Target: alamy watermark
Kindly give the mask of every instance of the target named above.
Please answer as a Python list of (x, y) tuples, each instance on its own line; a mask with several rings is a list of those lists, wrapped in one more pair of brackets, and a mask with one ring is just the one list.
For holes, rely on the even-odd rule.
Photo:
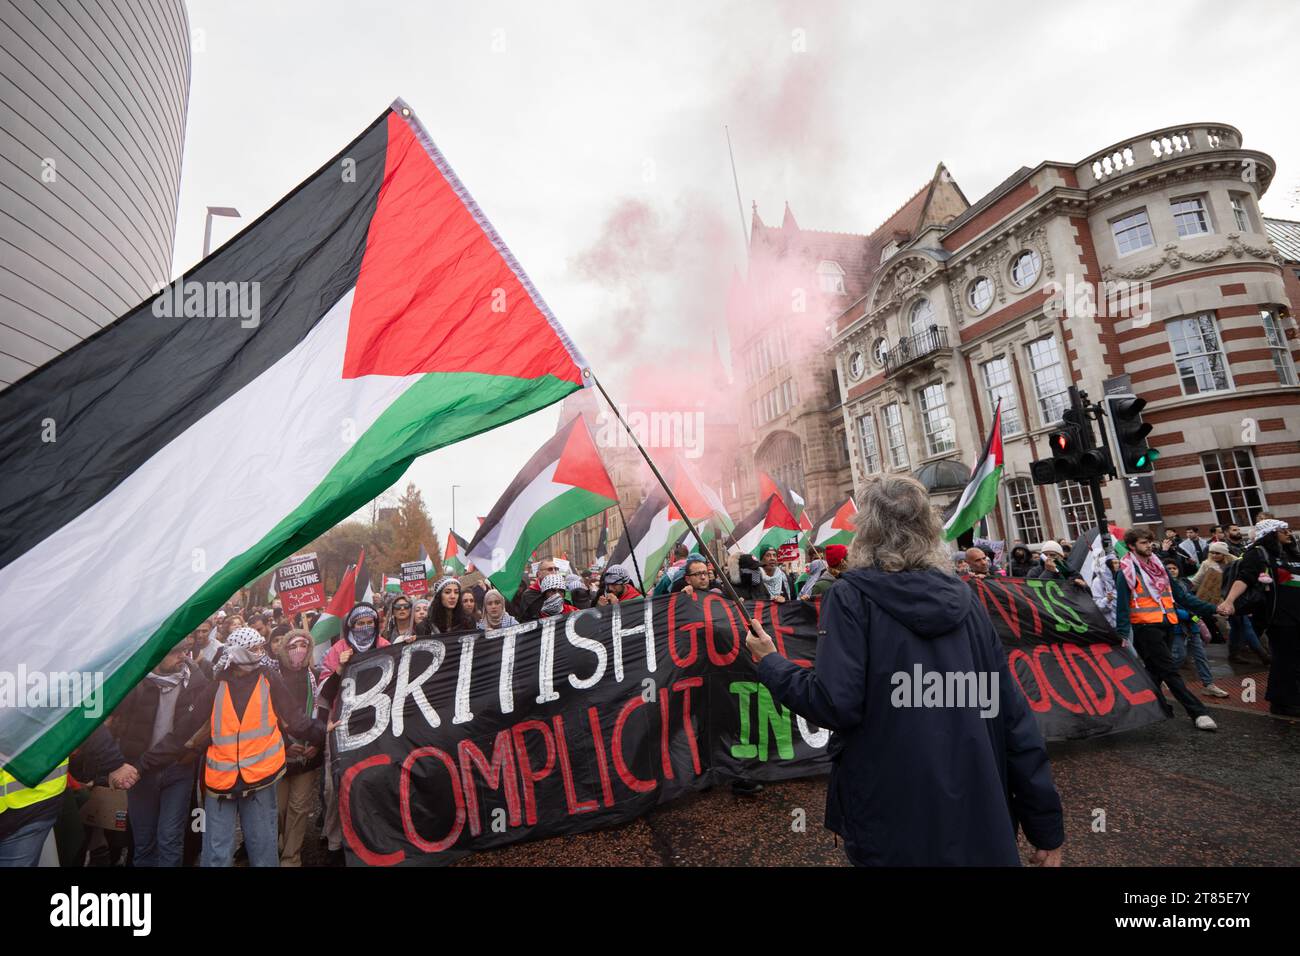
[(1087, 318), (1107, 317), (1117, 319), (1133, 319), (1136, 327), (1143, 327), (1151, 321), (1153, 291), (1151, 282), (1120, 279), (1106, 279), (1096, 282), (1076, 277), (1073, 273), (1068, 273), (1064, 284), (1053, 280), (1046, 284), (1044, 292), (1050, 297), (1044, 308), (1047, 316), (1053, 318), (1065, 316)]
[(890, 701), (893, 707), (903, 708), (978, 708), (981, 718), (995, 718), (1000, 711), (999, 674), (995, 671), (927, 671), (917, 662), (911, 671), (897, 671), (891, 675), (892, 690)]
[(153, 289), (154, 299), (152, 306), (153, 316), (161, 318), (239, 318), (242, 328), (256, 328), (260, 322), (260, 281), (183, 281), (179, 279), (170, 284), (156, 284)]
[(102, 672), (28, 670), (25, 664), (19, 664), (17, 671), (0, 671), (0, 708), (24, 708), (83, 709), (87, 718), (97, 719), (103, 715), (103, 692), (104, 676)]
[(696, 407), (643, 409), (620, 404), (618, 414), (627, 424), (627, 430), (619, 421), (618, 416), (606, 410), (597, 416), (596, 444), (603, 448), (632, 448), (636, 446), (628, 433), (628, 428), (644, 448), (678, 449), (686, 459), (698, 459), (703, 453), (704, 411)]

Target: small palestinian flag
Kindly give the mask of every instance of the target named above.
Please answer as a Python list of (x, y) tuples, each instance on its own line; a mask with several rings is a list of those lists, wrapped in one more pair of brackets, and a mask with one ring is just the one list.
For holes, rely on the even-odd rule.
[(311, 634), (315, 648), (314, 657), (317, 663), (341, 635), (341, 623), (344, 616), (358, 603), (371, 601), (373, 597), (363, 548), (356, 565), (348, 565), (334, 594), (311, 629)]
[(423, 543), (420, 545), (419, 560), (423, 564), (426, 581), (435, 581), (438, 575), (438, 571), (432, 559)]
[(683, 460), (676, 457), (670, 465), (668, 483), (681, 506), (699, 531), (703, 542), (697, 542), (691, 537), (689, 527), (683, 515), (673, 504), (663, 488), (657, 485), (628, 520), (627, 526), (608, 563), (623, 567), (634, 580), (641, 582), (644, 576), (651, 577), (669, 555), (675, 544), (684, 542), (693, 550), (709, 543), (716, 533), (715, 527), (729, 533), (733, 525), (717, 492), (697, 480)]
[(728, 553), (745, 552), (758, 556), (769, 547), (779, 548), (797, 537), (799, 529), (797, 521), (786, 506), (779, 494), (774, 493), (734, 527)]
[(999, 487), (1003, 471), (1003, 451), (1000, 424), (1000, 399), (993, 418), (992, 427), (980, 458), (975, 465), (968, 483), (946, 519), (943, 528), (943, 539), (950, 542), (974, 527), (977, 522), (993, 511), (997, 504)]
[[(234, 593), (396, 483), (415, 457), (533, 413), (583, 386), (583, 360), (505, 245), (408, 108), (400, 100), (301, 185), (177, 282), (0, 393), (0, 590), (8, 607), (32, 608), (0, 631), (0, 662), (22, 662), (30, 671), (103, 673), (102, 713), (108, 714), (162, 656)], [(81, 708), (0, 708), (0, 762), (24, 783), (39, 781), (96, 727)], [(257, 453), (231, 456), (221, 452), (248, 431), (248, 422), (258, 422)], [(50, 581), (76, 581), (74, 604), (48, 601)], [(97, 622), (63, 636), (68, 612)], [(145, 588), (122, 587), (125, 578), (149, 583)]]
[[(1071, 568), (1077, 568), (1080, 576), (1086, 582), (1090, 583), (1099, 564), (1104, 562), (1104, 553), (1100, 535), (1094, 526), (1079, 536), (1074, 543), (1066, 559), (1066, 564)], [(1128, 552), (1124, 541), (1125, 529), (1111, 523), (1108, 527), (1113, 555), (1121, 560)]]
[(389, 575), (385, 575), (384, 580), (384, 591), (387, 593), (402, 593), (400, 583), (400, 578)]
[(595, 558), (598, 563), (607, 557), (609, 552), (608, 545), (608, 521), (606, 520), (602, 525), (600, 536), (595, 551)]
[(617, 503), (617, 496), (584, 418), (578, 415), (565, 425), (533, 455), (489, 513), (466, 551), (470, 561), (504, 593), (513, 593), (518, 588), (529, 554), (551, 535)]
[(820, 549), (833, 544), (850, 545), (855, 532), (854, 517), (857, 513), (856, 503), (849, 497), (839, 505), (821, 516), (814, 524), (814, 530), (811, 536), (811, 543)]
[(446, 547), (443, 556), (443, 567), (445, 572), (457, 576), (465, 574), (473, 567), (465, 563), (464, 557), (468, 552), (468, 543), (453, 530), (449, 530)]
[[(759, 497), (761, 501), (765, 501), (773, 494), (777, 494), (790, 512), (797, 519), (802, 518), (806, 507), (805, 499), (787, 485), (770, 477), (767, 473), (760, 470), (758, 474), (759, 480)], [(810, 521), (807, 528), (802, 522), (799, 526), (805, 530), (812, 530)]]

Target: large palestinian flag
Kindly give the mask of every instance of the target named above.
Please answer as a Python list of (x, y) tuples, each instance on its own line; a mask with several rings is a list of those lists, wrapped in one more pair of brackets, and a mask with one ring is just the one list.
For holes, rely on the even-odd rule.
[(811, 535), (811, 544), (821, 548), (837, 544), (846, 546), (850, 544), (855, 532), (854, 518), (858, 512), (852, 497), (848, 497), (845, 501), (825, 513), (812, 524), (814, 529)]
[(951, 542), (975, 526), (978, 521), (986, 516), (996, 507), (1003, 468), (1003, 450), (1000, 423), (1000, 399), (993, 418), (991, 430), (980, 458), (973, 467), (971, 477), (958, 500), (951, 508), (943, 526), (943, 539)]
[(583, 417), (577, 416), (566, 424), (536, 452), (511, 483), (481, 525), (467, 549), (468, 559), (504, 593), (514, 593), (518, 588), (525, 567), (533, 550), (551, 535), (617, 503), (617, 495)]
[(769, 547), (779, 548), (796, 537), (799, 531), (799, 523), (790, 512), (779, 494), (773, 493), (744, 519), (735, 525), (728, 553), (747, 552), (759, 557)]
[[(42, 672), (87, 671), (103, 675), (105, 713), (174, 645), (234, 592), (395, 484), (414, 457), (534, 412), (582, 386), (584, 362), (500, 238), (408, 108), (398, 101), (310, 178), (173, 285), (0, 394), (0, 591), (12, 613), (0, 633), (0, 659)], [(0, 707), (0, 761), (23, 782), (37, 782), (95, 727), (80, 709), (22, 709)], [(60, 582), (71, 587), (73, 603), (48, 600)], [(255, 420), (260, 440), (248, 448), (237, 440)], [(96, 626), (67, 631), (68, 613)]]

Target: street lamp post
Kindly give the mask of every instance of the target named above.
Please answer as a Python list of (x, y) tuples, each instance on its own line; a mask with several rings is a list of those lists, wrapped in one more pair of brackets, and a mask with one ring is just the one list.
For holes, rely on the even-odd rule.
[(451, 488), (452, 512), (451, 529), (454, 532), (456, 522), (455, 517), (456, 506), (455, 505), (455, 492), (459, 485), (453, 484)]
[(241, 218), (240, 213), (232, 207), (218, 207), (208, 206), (206, 212), (204, 241), (202, 258), (206, 259), (210, 252), (212, 220), (215, 216), (234, 218)]

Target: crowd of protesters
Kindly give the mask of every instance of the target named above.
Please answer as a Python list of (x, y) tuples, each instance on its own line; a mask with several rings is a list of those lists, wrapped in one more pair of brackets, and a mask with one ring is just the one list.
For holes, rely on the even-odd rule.
[[(680, 544), (648, 579), (619, 565), (573, 572), (553, 557), (541, 558), (508, 596), (479, 575), (445, 576), (431, 583), (425, 597), (390, 592), (373, 602), (358, 602), (340, 622), (337, 640), (317, 646), (311, 614), (285, 616), (277, 601), (266, 607), (227, 605), (166, 653), (96, 732), (47, 781), (27, 790), (8, 777), (4, 785), (20, 794), (0, 818), (0, 865), (33, 865), (53, 825), (67, 778), (126, 790), (131, 863), (139, 867), (179, 866), (196, 858), (204, 865), (300, 866), (313, 816), (332, 865), (343, 864), (336, 761), (328, 741), (338, 716), (339, 687), (351, 657), (378, 647), (477, 628), (486, 631), (655, 595), (709, 591), (775, 603), (819, 601), (844, 579), (871, 600), (912, 580), (908, 575), (851, 577), (866, 553), (840, 545), (811, 550), (805, 563), (782, 562), (777, 549), (732, 554), (721, 564)], [(1205, 648), (1227, 642), (1230, 662), (1248, 664), (1247, 653), (1270, 668), (1268, 698), (1272, 714), (1300, 717), (1300, 552), (1287, 524), (1261, 512), (1253, 528), (1213, 528), (1207, 540), (1191, 527), (1180, 535), (1134, 528), (1085, 568), (1073, 566), (1069, 554), (1080, 549), (1069, 541), (1015, 542), (1004, 552), (985, 543), (952, 556), (950, 568), (918, 564), (927, 588), (947, 593), (930, 578), (940, 570), (960, 578), (1010, 577), (1048, 580), (1089, 595), (1123, 644), (1133, 648), (1157, 686), (1164, 685), (1201, 730), (1217, 729), (1203, 701), (1189, 690), (1179, 670), (1189, 657), (1204, 696), (1228, 696), (1214, 683)], [(806, 677), (769, 668), (759, 674), (801, 713), (825, 707)], [(750, 795), (762, 785), (740, 779), (732, 789)], [(903, 613), (907, 587), (895, 597)]]
[[(1049, 579), (1086, 591), (1122, 641), (1134, 649), (1158, 687), (1163, 684), (1201, 730), (1217, 729), (1203, 702), (1189, 691), (1179, 672), (1189, 658), (1203, 695), (1220, 699), (1230, 695), (1215, 683), (1206, 649), (1211, 644), (1227, 644), (1228, 663), (1249, 666), (1256, 662), (1270, 668), (1267, 697), (1272, 715), (1300, 717), (1300, 554), (1287, 523), (1260, 511), (1253, 526), (1214, 526), (1206, 539), (1197, 527), (1164, 530), (1162, 534), (1143, 528), (1132, 529), (1087, 567), (1073, 567), (1066, 556), (1081, 549), (1067, 540), (1048, 540), (1031, 546), (1017, 540), (1004, 554), (988, 543), (952, 555), (952, 568), (959, 576)], [(1115, 546), (1123, 544), (1122, 558)], [(1236, 606), (1245, 594), (1245, 606)]]

